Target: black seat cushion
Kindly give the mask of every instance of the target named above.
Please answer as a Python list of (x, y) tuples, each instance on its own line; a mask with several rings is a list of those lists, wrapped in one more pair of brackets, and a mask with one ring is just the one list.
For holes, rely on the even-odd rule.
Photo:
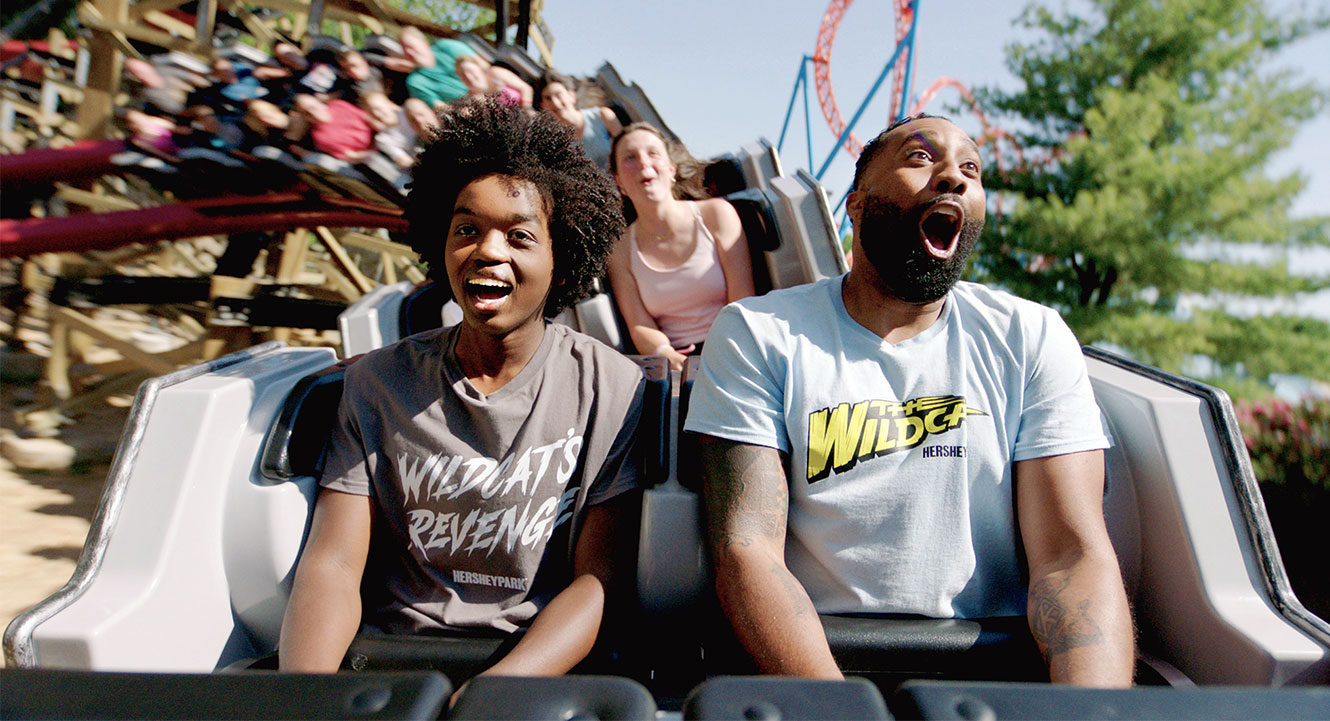
[(913, 673), (951, 678), (982, 678), (1012, 680), (1028, 680), (1047, 676), (1024, 616), (975, 619), (937, 619), (917, 617), (897, 617), (822, 615), (821, 620), (834, 656), (846, 673)]
[(442, 306), (452, 299), (452, 290), (446, 282), (428, 281), (416, 286), (403, 300), (400, 310), (400, 323), (402, 330), (402, 338), (442, 326)]
[(356, 356), (330, 366), (299, 380), (288, 395), (276, 420), (266, 436), (260, 461), (260, 473), (269, 480), (276, 482), (286, 481), (296, 476), (317, 476), (321, 473), (325, 447), (337, 417), (337, 411), (342, 393), (346, 368), (360, 356)]

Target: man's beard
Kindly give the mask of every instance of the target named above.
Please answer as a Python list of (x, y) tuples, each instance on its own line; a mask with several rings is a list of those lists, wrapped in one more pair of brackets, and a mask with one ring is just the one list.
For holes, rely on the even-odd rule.
[(870, 196), (866, 198), (859, 226), (861, 248), (892, 296), (908, 303), (920, 304), (933, 302), (943, 298), (958, 280), (983, 228), (983, 220), (966, 214), (962, 223), (956, 249), (950, 258), (943, 260), (933, 257), (924, 249), (919, 227), (927, 210), (938, 202), (947, 201), (960, 202), (955, 195), (942, 195), (907, 211), (889, 200)]

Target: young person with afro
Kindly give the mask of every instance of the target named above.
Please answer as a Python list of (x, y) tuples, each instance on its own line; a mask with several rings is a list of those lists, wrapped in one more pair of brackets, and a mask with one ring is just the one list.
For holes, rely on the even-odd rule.
[(287, 671), (335, 672), (357, 633), (440, 635), (483, 631), (513, 634), (485, 674), (560, 675), (585, 659), (597, 638), (617, 563), (613, 555), (633, 546), (621, 518), (637, 499), (638, 473), (629, 451), (641, 413), (643, 374), (633, 362), (597, 341), (548, 319), (590, 291), (624, 225), (615, 185), (587, 157), (571, 131), (557, 120), (487, 100), (461, 102), (443, 117), (421, 156), (407, 206), (411, 243), (436, 278), (446, 277), (465, 319), (454, 327), (422, 332), (364, 356), (350, 366), (310, 530), (281, 631), (280, 666)]

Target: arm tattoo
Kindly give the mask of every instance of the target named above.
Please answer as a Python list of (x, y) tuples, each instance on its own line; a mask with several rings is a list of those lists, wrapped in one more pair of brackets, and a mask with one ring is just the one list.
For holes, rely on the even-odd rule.
[(784, 540), (788, 507), (788, 492), (783, 468), (778, 454), (771, 449), (721, 441), (701, 443), (701, 459), (704, 479), (703, 496), (708, 539), (713, 553), (722, 558), (732, 545), (749, 546), (758, 537)]
[(1029, 613), (1031, 629), (1037, 643), (1051, 665), (1059, 663), (1058, 657), (1075, 648), (1104, 644), (1105, 640), (1103, 632), (1091, 616), (1090, 609), (1091, 599), (1084, 599), (1073, 608), (1068, 606), (1060, 596), (1070, 584), (1070, 580), (1065, 578), (1045, 578), (1036, 583), (1029, 593)]
[(816, 614), (816, 610), (811, 601), (805, 589), (783, 565), (774, 562), (768, 572), (777, 578), (795, 609), (795, 617), (803, 617)]

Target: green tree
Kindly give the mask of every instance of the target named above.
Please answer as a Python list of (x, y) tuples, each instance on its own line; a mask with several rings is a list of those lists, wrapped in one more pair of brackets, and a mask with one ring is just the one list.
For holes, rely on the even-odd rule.
[(469, 31), (495, 22), (495, 13), (493, 9), (481, 7), (478, 3), (461, 0), (391, 0), (392, 4), (415, 15), (458, 30)]
[(1282, 250), (1330, 244), (1330, 218), (1291, 219), (1288, 208), (1305, 183), (1297, 174), (1272, 179), (1266, 172), (1271, 155), (1289, 145), (1298, 125), (1326, 107), (1327, 92), (1301, 80), (1291, 71), (1270, 69), (1270, 59), (1282, 46), (1327, 28), (1327, 19), (1271, 12), (1261, 0), (1088, 0), (1059, 11), (1032, 4), (1016, 21), (1036, 38), (1007, 47), (1007, 64), (1025, 87), (1011, 93), (988, 87), (977, 93), (984, 106), (1010, 128), (1024, 152), (1024, 168), (1010, 147), (1003, 146), (1004, 173), (990, 162), (984, 183), (997, 203), (972, 270), (978, 278), (1059, 309), (1083, 343), (1109, 343), (1126, 348), (1143, 361), (1177, 371), (1197, 354), (1215, 361), (1217, 381), (1232, 388), (1240, 376), (1264, 380), (1271, 372), (1330, 378), (1330, 324), (1306, 317), (1276, 316), (1251, 319), (1178, 301), (1216, 294), (1283, 297), (1330, 287), (1330, 277), (1289, 274), (1285, 263), (1247, 264), (1198, 249), (1252, 244)]

